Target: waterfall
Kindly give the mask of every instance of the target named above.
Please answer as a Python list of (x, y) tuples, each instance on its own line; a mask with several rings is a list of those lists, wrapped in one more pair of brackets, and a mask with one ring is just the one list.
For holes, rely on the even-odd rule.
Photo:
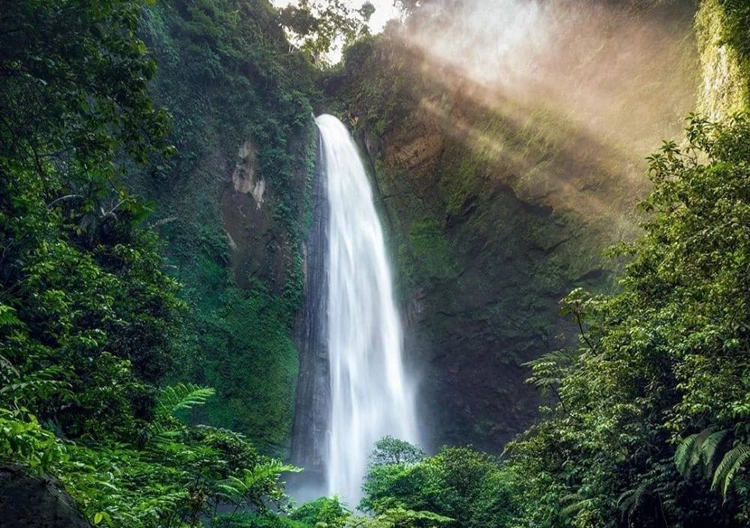
[(328, 203), (328, 259), (327, 338), (330, 384), (330, 418), (325, 472), (329, 496), (336, 493), (353, 508), (358, 503), (370, 454), (376, 441), (386, 435), (413, 442), (418, 442), (412, 386), (404, 370), (402, 354), (403, 340), (400, 318), (394, 300), (392, 280), (382, 228), (374, 206), (373, 194), (355, 144), (345, 126), (333, 116), (323, 115), (315, 119), (321, 134)]

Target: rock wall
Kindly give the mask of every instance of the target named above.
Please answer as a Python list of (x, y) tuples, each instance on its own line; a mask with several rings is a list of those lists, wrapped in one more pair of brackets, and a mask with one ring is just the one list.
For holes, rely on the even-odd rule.
[[(636, 205), (649, 188), (643, 159), (647, 153), (627, 143), (637, 133), (630, 129), (601, 133), (602, 122), (581, 121), (559, 105), (510, 97), (508, 92), (477, 81), (456, 65), (436, 62), (431, 54), (397, 31), (352, 47), (340, 74), (331, 78), (326, 89), (343, 103), (339, 108), (360, 141), (381, 197), (381, 209), (390, 226), (390, 246), (398, 270), (399, 288), (407, 324), (407, 354), (422, 379), (420, 397), (427, 447), (433, 449), (443, 444), (468, 444), (495, 452), (534, 421), (544, 398), (524, 381), (530, 373), (524, 363), (577, 340), (577, 328), (559, 315), (559, 301), (576, 286), (596, 291), (615, 287), (614, 274), (622, 263), (603, 256), (602, 250), (617, 241), (632, 239), (639, 232)], [(653, 136), (637, 138), (639, 147), (657, 148), (659, 138), (678, 133), (681, 119), (691, 110), (693, 87), (686, 81), (682, 100), (665, 101), (663, 113), (649, 116)], [(689, 37), (663, 53), (692, 54)], [(602, 45), (605, 55), (619, 44), (613, 40)], [(689, 33), (690, 16), (682, 18), (682, 30)], [(659, 85), (642, 88), (659, 91)]]
[[(402, 128), (393, 129), (378, 142), (364, 140), (386, 212), (392, 223), (392, 245), (400, 272), (409, 341), (407, 348), (415, 369), (422, 373), (421, 398), (429, 446), (470, 443), (493, 452), (529, 426), (543, 400), (525, 381), (529, 373), (523, 363), (575, 341), (575, 329), (559, 315), (559, 301), (575, 286), (599, 289), (611, 286), (612, 264), (600, 255), (603, 248), (621, 237), (630, 238), (636, 233), (635, 201), (646, 192), (641, 182), (629, 189), (619, 188), (621, 174), (609, 171), (606, 160), (590, 154), (600, 148), (587, 137), (574, 138), (552, 148), (527, 154), (524, 170), (510, 166), (504, 158), (494, 159), (488, 151), (467, 148), (474, 130), (456, 131), (455, 122), (479, 123), (487, 117), (459, 94), (454, 92), (443, 109), (446, 121), (418, 110)], [(491, 137), (508, 131), (486, 130)], [(588, 154), (579, 158), (583, 143)], [(538, 126), (530, 116), (527, 126)], [(629, 177), (638, 173), (633, 163)]]
[(327, 344), (328, 274), (328, 231), (329, 208), (326, 187), (327, 183), (323, 157), (319, 152), (312, 188), (312, 224), (304, 244), (305, 298), (304, 308), (299, 315), (297, 326), (297, 343), (300, 360), (300, 368), (297, 386), (297, 395), (291, 445), (291, 463), (305, 469), (294, 484), (296, 490), (308, 486), (318, 490), (323, 489), (325, 462), (328, 446), (328, 431), (331, 404), (329, 364)]
[(700, 55), (701, 77), (702, 81), (699, 97), (698, 111), (713, 120), (721, 119), (746, 108), (750, 99), (750, 69), (747, 56), (746, 46), (748, 27), (739, 18), (743, 9), (747, 17), (747, 7), (741, 7), (739, 2), (735, 4), (713, 0), (704, 0), (696, 17), (696, 26)]

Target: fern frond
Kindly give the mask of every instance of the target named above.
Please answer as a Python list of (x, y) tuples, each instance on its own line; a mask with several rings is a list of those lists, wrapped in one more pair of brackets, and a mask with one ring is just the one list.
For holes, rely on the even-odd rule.
[(577, 493), (564, 496), (560, 499), (562, 503), (568, 503), (568, 505), (561, 509), (560, 514), (564, 517), (572, 517), (586, 506), (586, 503), (590, 500)]
[(654, 478), (647, 478), (635, 488), (625, 492), (618, 498), (618, 506), (623, 513), (623, 519), (626, 515), (630, 515), (640, 507), (644, 498), (648, 495), (650, 488), (654, 483)]
[(175, 415), (178, 411), (191, 409), (193, 407), (205, 404), (207, 399), (214, 395), (216, 391), (212, 388), (204, 387), (188, 383), (181, 383), (176, 385), (167, 387), (163, 389), (157, 398), (157, 418), (164, 418)]
[(562, 517), (572, 517), (586, 506), (586, 501), (585, 499), (581, 501), (573, 503), (563, 508), (560, 513)]
[(725, 429), (714, 432), (706, 438), (701, 447), (701, 456), (705, 469), (705, 475), (707, 479), (713, 473), (715, 466), (717, 450), (719, 446), (727, 436), (730, 431)]
[(710, 427), (706, 428), (696, 435), (696, 437), (693, 451), (692, 451), (690, 459), (690, 468), (697, 466), (701, 462), (702, 458), (702, 453), (705, 441), (717, 430), (715, 426)]
[(723, 495), (726, 496), (733, 483), (734, 478), (741, 467), (750, 460), (750, 447), (744, 444), (740, 444), (725, 454), (721, 462), (714, 473), (711, 489), (714, 490), (720, 489)]
[(0, 355), (0, 372), (3, 371), (9, 372), (11, 374), (15, 377), (19, 377), (20, 375), (18, 371), (14, 366), (11, 361), (5, 358), (4, 356)]
[(12, 328), (16, 328), (24, 326), (24, 323), (15, 315), (16, 311), (15, 309), (7, 305), (0, 303), (0, 328), (5, 327)]
[(705, 429), (684, 439), (678, 447), (675, 453), (674, 458), (675, 463), (678, 470), (682, 475), (686, 475), (697, 466), (702, 465), (707, 479), (712, 473), (717, 449), (728, 433), (728, 430), (719, 430), (714, 426)]
[(291, 472), (301, 472), (300, 468), (286, 464), (279, 460), (275, 459), (270, 459), (255, 466), (251, 469), (245, 469), (241, 478), (231, 475), (218, 486), (221, 495), (231, 502), (236, 503), (240, 503), (245, 500), (252, 494), (253, 490), (262, 489), (267, 482), (272, 481), (276, 481), (282, 473)]
[(532, 375), (526, 382), (535, 386), (543, 391), (555, 386), (560, 385), (571, 367), (577, 360), (580, 353), (576, 350), (561, 349), (546, 354), (536, 359), (523, 364), (523, 366), (531, 367)]
[(635, 508), (636, 504), (636, 490), (628, 490), (623, 493), (619, 496), (617, 504), (618, 508), (622, 511), (622, 515), (623, 519), (628, 514)]
[(677, 448), (674, 457), (675, 464), (678, 470), (682, 475), (686, 475), (691, 468), (690, 464), (695, 448), (697, 434), (693, 434), (684, 439)]

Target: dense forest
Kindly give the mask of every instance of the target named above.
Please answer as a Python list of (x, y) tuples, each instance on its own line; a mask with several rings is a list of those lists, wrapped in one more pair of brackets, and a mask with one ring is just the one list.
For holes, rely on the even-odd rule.
[[(531, 527), (737, 527), (750, 525), (750, 119), (750, 7), (744, 0), (550, 2), (550, 13), (505, 20), (481, 0), (400, 0), (401, 17), (372, 35), (373, 4), (304, 0), (279, 9), (265, 0), (6, 0), (0, 10), (0, 509), (3, 526), (288, 528)], [(300, 372), (315, 177), (321, 166), (314, 114), (337, 114), (360, 145), (384, 223), (405, 325), (406, 364), (422, 375), (419, 408), (424, 446), (387, 435), (371, 447), (360, 504), (347, 504), (335, 494), (303, 503), (290, 497), (284, 483), (303, 476), (290, 454)], [(542, 27), (568, 46), (534, 49), (530, 59), (489, 73), (483, 41), (503, 21), (531, 24), (511, 51), (520, 55)], [(508, 0), (499, 7), (503, 16), (539, 3)], [(571, 58), (560, 49), (583, 49), (583, 56)], [(455, 25), (471, 19), (475, 33)], [(454, 39), (452, 29), (475, 40)]]

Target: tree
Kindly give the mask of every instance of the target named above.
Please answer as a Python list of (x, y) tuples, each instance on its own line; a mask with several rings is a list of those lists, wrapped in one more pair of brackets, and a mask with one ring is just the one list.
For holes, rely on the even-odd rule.
[(135, 33), (143, 4), (138, 0), (119, 0), (104, 4), (81, 1), (13, 0), (2, 8), (0, 46), (7, 51), (0, 60), (0, 306), (12, 311), (16, 323), (0, 328), (0, 353), (23, 380), (44, 374), (57, 390), (29, 396), (24, 405), (44, 420), (51, 420), (69, 437), (109, 434), (133, 435), (150, 413), (151, 399), (149, 385), (160, 381), (174, 359), (169, 348), (183, 306), (176, 296), (177, 284), (166, 275), (155, 236), (143, 223), (149, 210), (126, 192), (118, 178), (126, 166), (132, 169), (169, 150), (164, 137), (168, 124), (165, 113), (152, 105), (147, 86), (156, 66)]
[(400, 440), (388, 435), (376, 442), (375, 448), (370, 456), (372, 466), (385, 465), (390, 465), (413, 464), (420, 462), (425, 456), (425, 452), (419, 447), (402, 440)]
[[(750, 334), (750, 208), (750, 121), (742, 114), (723, 124), (715, 124), (691, 115), (684, 147), (670, 141), (649, 159), (653, 191), (641, 206), (647, 215), (643, 236), (633, 244), (619, 246), (613, 253), (630, 257), (618, 294), (594, 296), (575, 290), (564, 303), (581, 324), (582, 340), (575, 353), (551, 355), (533, 364), (534, 382), (553, 389), (560, 399), (548, 417), (510, 447), (510, 472), (515, 473), (526, 501), (525, 522), (537, 526), (666, 526), (737, 526), (748, 522), (747, 448), (750, 444), (747, 399), (748, 394)], [(704, 472), (691, 471), (705, 464)]]
[(364, 495), (359, 508), (388, 518), (398, 512), (413, 512), (430, 513), (437, 518), (424, 517), (423, 521), (430, 527), (435, 523), (451, 527), (466, 527), (503, 526), (510, 521), (515, 508), (510, 491), (509, 481), (497, 460), (490, 456), (467, 447), (445, 447), (434, 457), (427, 457), (418, 449), (418, 456), (403, 457), (401, 442), (387, 437), (380, 441), (373, 455), (363, 489)]
[(372, 3), (367, 1), (358, 9), (354, 9), (342, 0), (301, 0), (298, 4), (285, 7), (280, 12), (282, 25), (290, 32), (290, 41), (298, 43), (301, 50), (308, 55), (317, 65), (324, 65), (328, 63), (327, 55), (338, 46), (350, 44), (360, 37), (368, 35), (369, 31), (367, 24), (375, 9)]

